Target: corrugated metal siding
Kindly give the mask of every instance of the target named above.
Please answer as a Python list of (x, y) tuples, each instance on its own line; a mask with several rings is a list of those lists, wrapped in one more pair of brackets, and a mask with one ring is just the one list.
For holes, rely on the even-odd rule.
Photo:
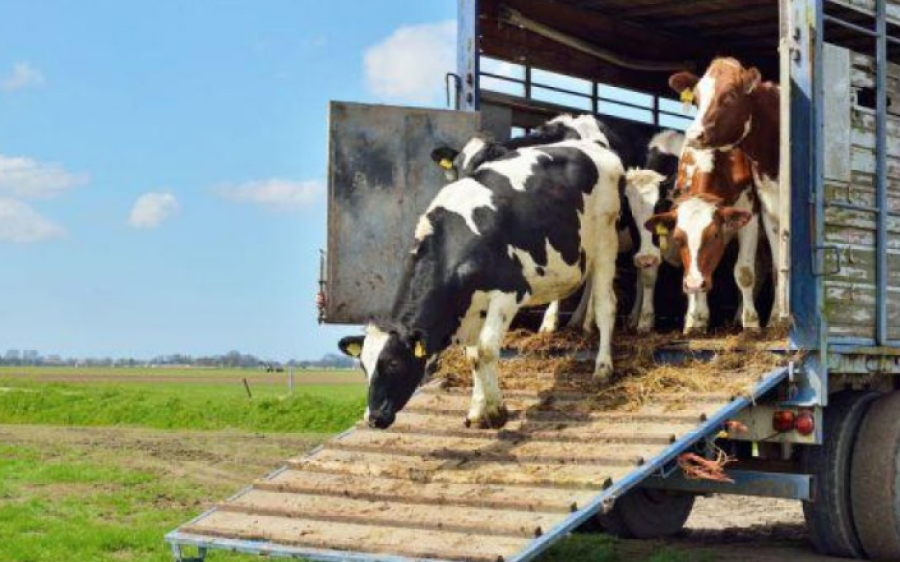
[[(868, 210), (848, 208), (852, 206), (875, 209), (877, 205), (875, 186), (875, 110), (866, 102), (874, 85), (874, 58), (829, 45), (825, 52), (826, 108), (825, 130), (827, 151), (825, 173), (826, 207), (825, 242), (838, 250), (826, 251), (825, 270), (831, 273), (825, 279), (826, 300), (825, 311), (831, 336), (875, 339), (876, 333), (876, 215)], [(900, 65), (889, 65), (888, 84), (890, 104), (888, 111), (888, 202), (890, 213), (900, 213)], [(888, 223), (888, 243), (889, 289), (888, 318), (889, 335), (890, 339), (900, 339), (900, 217), (890, 217)]]

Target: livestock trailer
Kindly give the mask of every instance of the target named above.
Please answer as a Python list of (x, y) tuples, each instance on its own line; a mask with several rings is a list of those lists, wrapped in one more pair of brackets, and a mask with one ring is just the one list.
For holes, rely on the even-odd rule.
[[(460, 145), (482, 129), (501, 139), (523, 132), (560, 113), (595, 113), (603, 119), (640, 121), (650, 128), (685, 128), (691, 117), (668, 87), (667, 76), (685, 68), (700, 73), (716, 55), (733, 55), (781, 84), (780, 263), (773, 264), (785, 290), (773, 296), (788, 313), (790, 360), (774, 371), (760, 372), (748, 395), (688, 403), (681, 417), (654, 410), (619, 419), (597, 412), (584, 432), (540, 431), (515, 430), (530, 453), (495, 447), (509, 435), (441, 426), (440, 412), (461, 410), (460, 399), (429, 386), (412, 400), (410, 417), (391, 438), (359, 427), (289, 465), (166, 536), (178, 561), (189, 560), (184, 547), (198, 547), (200, 560), (211, 549), (324, 560), (531, 559), (568, 532), (601, 513), (631, 520), (631, 535), (652, 536), (636, 517), (639, 513), (664, 533), (683, 524), (695, 494), (722, 493), (802, 500), (813, 544), (826, 554), (885, 560), (900, 560), (900, 320), (900, 22), (899, 0), (458, 0), (458, 69), (446, 77), (450, 109), (417, 109), (334, 102), (330, 113), (328, 253), (322, 281), (328, 296), (324, 319), (335, 324), (358, 324), (388, 311), (417, 218), (444, 181), (428, 155), (435, 145)], [(734, 484), (686, 479), (671, 467), (679, 454), (717, 438), (728, 420), (744, 422), (748, 431), (727, 438), (741, 443)], [(639, 459), (629, 463), (598, 452), (616, 442)], [(577, 468), (553, 465), (562, 446)], [(463, 449), (480, 457), (458, 464), (448, 462)], [(441, 517), (420, 508), (441, 505)]]

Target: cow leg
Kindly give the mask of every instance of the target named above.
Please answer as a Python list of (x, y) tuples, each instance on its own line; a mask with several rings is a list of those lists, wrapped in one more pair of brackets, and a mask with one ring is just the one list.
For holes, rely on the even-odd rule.
[(781, 292), (780, 284), (783, 278), (779, 275), (780, 261), (780, 247), (779, 243), (780, 225), (780, 203), (778, 183), (774, 181), (764, 180), (758, 187), (758, 192), (761, 200), (762, 218), (762, 225), (771, 250), (773, 266), (772, 270), (776, 297), (774, 302), (769, 324), (770, 327), (783, 325), (786, 321), (780, 308), (778, 296)]
[(652, 331), (656, 320), (656, 313), (653, 303), (654, 293), (656, 289), (656, 279), (659, 274), (659, 266), (641, 267), (638, 283), (637, 295), (635, 298), (635, 311), (632, 312), (632, 318), (635, 322), (638, 332), (647, 332)]
[(559, 326), (559, 317), (560, 301), (554, 301), (549, 305), (544, 314), (542, 323), (539, 330), (540, 333), (553, 333), (557, 331)]
[(467, 348), (467, 356), (473, 368), (473, 394), (471, 406), (466, 419), (466, 425), (482, 428), (500, 428), (507, 422), (508, 413), (504, 404), (499, 384), (497, 368), (502, 340), (519, 307), (514, 294), (501, 293), (491, 297), (487, 310), (487, 314), (476, 345)]
[(613, 284), (615, 275), (617, 248), (616, 243), (617, 235), (614, 225), (616, 219), (612, 218), (609, 225), (602, 225), (598, 228), (591, 280), (593, 307), (595, 319), (600, 335), (599, 347), (594, 374), (594, 380), (607, 383), (613, 371), (611, 352), (611, 344), (612, 334), (615, 322), (616, 304), (616, 297)]
[(589, 277), (585, 280), (581, 298), (578, 306), (571, 316), (567, 325), (570, 328), (583, 330), (586, 334), (590, 334), (594, 331), (593, 310), (593, 306), (591, 300), (591, 281)]
[(746, 330), (756, 330), (760, 328), (759, 316), (755, 304), (754, 293), (756, 272), (755, 271), (757, 253), (759, 238), (759, 215), (754, 215), (752, 219), (742, 228), (738, 232), (739, 251), (734, 273), (736, 283), (742, 295), (741, 309), (741, 325)]
[(693, 293), (688, 295), (688, 311), (685, 319), (684, 334), (687, 335), (705, 332), (708, 326), (709, 316), (709, 312), (706, 293)]

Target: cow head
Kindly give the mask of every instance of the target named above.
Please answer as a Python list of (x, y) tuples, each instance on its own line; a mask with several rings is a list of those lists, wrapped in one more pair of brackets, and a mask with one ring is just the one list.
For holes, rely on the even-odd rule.
[[(637, 225), (644, 225), (657, 213), (661, 212), (667, 200), (663, 191), (663, 184), (667, 177), (653, 170), (637, 169), (631, 169), (626, 174), (626, 183), (625, 194), (634, 220)], [(640, 242), (638, 251), (634, 257), (635, 266), (640, 269), (657, 266), (661, 263), (661, 248), (654, 245), (655, 233), (644, 228), (639, 228)]]
[(721, 260), (730, 239), (735, 232), (748, 224), (752, 217), (752, 211), (722, 205), (722, 200), (716, 197), (707, 195), (692, 195), (678, 202), (677, 206), (668, 212), (656, 214), (645, 223), (645, 228), (652, 232), (661, 232), (667, 236), (680, 254), (684, 269), (683, 285), (685, 293), (692, 294), (707, 292), (712, 288), (712, 275)]
[(734, 58), (717, 58), (711, 64), (701, 79), (689, 72), (680, 72), (670, 77), (669, 83), (671, 88), (681, 95), (684, 101), (693, 103), (698, 107), (698, 112), (686, 134), (688, 145), (698, 148), (708, 148), (725, 149), (739, 144), (748, 134), (752, 125), (753, 100), (751, 96), (761, 80), (761, 74), (755, 67), (746, 68)]
[(404, 334), (399, 331), (382, 329), (370, 324), (365, 336), (352, 336), (343, 338), (339, 343), (340, 350), (347, 355), (359, 359), (362, 367), (368, 378), (369, 384), (366, 419), (370, 427), (384, 429), (393, 424), (397, 414), (407, 403), (424, 378), (426, 361), (426, 351), (420, 333)]
[(436, 148), (431, 153), (431, 158), (443, 170), (448, 183), (471, 176), (477, 168), (486, 162), (496, 160), (507, 155), (510, 151), (500, 144), (481, 137), (472, 137), (460, 151), (444, 145)]

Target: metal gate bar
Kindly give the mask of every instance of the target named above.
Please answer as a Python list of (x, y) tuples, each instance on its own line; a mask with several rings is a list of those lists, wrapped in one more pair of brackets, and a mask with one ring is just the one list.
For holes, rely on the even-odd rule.
[(876, 0), (876, 62), (875, 67), (876, 81), (876, 195), (879, 209), (877, 227), (877, 256), (876, 273), (877, 289), (876, 293), (877, 307), (877, 339), (879, 345), (889, 345), (888, 322), (888, 282), (889, 278), (888, 263), (888, 223), (887, 152), (887, 28), (886, 8), (887, 0)]

